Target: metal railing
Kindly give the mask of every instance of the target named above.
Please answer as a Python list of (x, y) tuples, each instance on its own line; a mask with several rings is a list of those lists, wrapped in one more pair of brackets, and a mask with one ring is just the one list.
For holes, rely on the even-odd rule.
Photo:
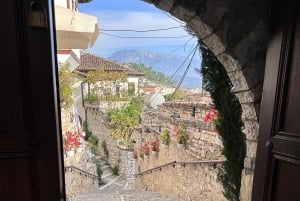
[(161, 171), (163, 167), (173, 166), (173, 168), (175, 168), (176, 164), (180, 165), (184, 167), (187, 165), (200, 165), (204, 164), (205, 165), (209, 165), (213, 167), (214, 168), (216, 168), (218, 164), (221, 164), (225, 161), (223, 160), (212, 160), (210, 161), (195, 161), (179, 162), (175, 161), (168, 163), (165, 164), (157, 167), (146, 170), (140, 173), (134, 175), (135, 177), (142, 176), (146, 174), (153, 173), (155, 171)]
[(72, 173), (73, 170), (83, 176), (88, 177), (95, 179), (99, 179), (99, 176), (96, 175), (88, 172), (79, 168), (75, 166), (71, 165), (72, 166), (65, 166), (65, 172), (70, 171), (70, 169)]

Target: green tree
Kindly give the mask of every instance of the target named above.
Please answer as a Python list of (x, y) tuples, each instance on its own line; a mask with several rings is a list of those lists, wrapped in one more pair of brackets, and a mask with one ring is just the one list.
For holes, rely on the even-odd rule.
[(245, 136), (241, 129), (243, 125), (241, 117), (242, 110), (239, 101), (232, 91), (232, 84), (223, 66), (209, 49), (205, 45), (200, 43), (200, 47), (202, 55), (202, 69), (200, 70), (203, 76), (203, 86), (211, 95), (215, 107), (218, 112), (218, 118), (216, 122), (216, 128), (221, 136), (223, 141), (223, 150), (222, 152), (226, 159), (221, 168), (218, 177), (221, 182), (222, 182), (224, 190), (224, 194), (227, 199), (231, 201), (238, 201), (239, 197), (241, 182), (241, 172), (243, 168), (246, 147), (245, 142)]
[(164, 75), (163, 73), (154, 71), (151, 67), (148, 67), (141, 63), (139, 64), (134, 63), (130, 63), (129, 66), (133, 69), (139, 72), (145, 73), (145, 78), (156, 83), (168, 85), (170, 85), (172, 86), (176, 84), (176, 82), (168, 77), (169, 76)]
[(108, 112), (109, 118), (109, 124), (111, 125), (112, 129), (112, 136), (116, 138), (121, 140), (125, 145), (128, 145), (128, 143), (133, 132), (134, 126), (135, 126), (139, 124), (139, 115), (142, 110), (143, 106), (143, 102), (141, 98), (139, 97), (134, 97), (128, 105), (124, 105), (124, 106), (120, 108), (112, 109)]
[(75, 78), (74, 74), (70, 71), (70, 65), (69, 63), (67, 64), (59, 64), (58, 72), (59, 76), (59, 87), (60, 101), (61, 107), (66, 108), (70, 107), (73, 103), (73, 97), (72, 99), (73, 89), (73, 85), (75, 82)]

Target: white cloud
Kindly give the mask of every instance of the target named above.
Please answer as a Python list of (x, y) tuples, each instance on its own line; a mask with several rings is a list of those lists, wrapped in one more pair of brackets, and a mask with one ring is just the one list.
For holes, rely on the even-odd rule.
[[(111, 34), (115, 35), (124, 36), (132, 36), (155, 37), (160, 37), (189, 36), (184, 29), (185, 28), (171, 29), (166, 31), (152, 32), (143, 33), (127, 32), (106, 32), (102, 29), (116, 29), (120, 30), (125, 29), (144, 30), (165, 28), (178, 26), (183, 25), (163, 13), (155, 12), (150, 12), (128, 11), (121, 10), (117, 11), (108, 10), (106, 11), (102, 11), (91, 13), (89, 14), (96, 16), (98, 20), (100, 31)], [(185, 43), (190, 37), (186, 38), (152, 39), (135, 39), (117, 38), (105, 35), (101, 33), (100, 34), (92, 50), (93, 52), (97, 53), (101, 52), (105, 57), (108, 52), (112, 52), (117, 49), (133, 48), (140, 49), (147, 49), (150, 47), (153, 49), (156, 45), (158, 50), (164, 46), (179, 46)]]

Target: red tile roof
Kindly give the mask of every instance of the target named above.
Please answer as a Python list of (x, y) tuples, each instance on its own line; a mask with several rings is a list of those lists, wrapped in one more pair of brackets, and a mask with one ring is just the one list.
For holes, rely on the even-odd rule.
[(104, 68), (104, 70), (109, 71), (128, 71), (128, 69), (122, 66), (122, 65), (112, 61), (110, 61), (106, 59), (96, 55), (89, 53), (85, 52), (81, 52), (80, 59), (80, 64), (78, 68), (76, 69), (79, 71), (87, 71), (96, 70), (100, 68)]
[(111, 61), (102, 57), (86, 52), (82, 51), (80, 57), (80, 65), (75, 69), (78, 71), (82, 72), (86, 72), (96, 70), (100, 68), (104, 68), (105, 71), (123, 71), (127, 72), (127, 74), (131, 75), (144, 76), (144, 73), (142, 73), (135, 71), (124, 65), (122, 65), (116, 62)]

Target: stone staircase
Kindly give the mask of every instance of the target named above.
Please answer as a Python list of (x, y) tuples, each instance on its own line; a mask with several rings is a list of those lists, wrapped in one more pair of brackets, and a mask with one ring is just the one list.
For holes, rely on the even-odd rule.
[(103, 160), (101, 168), (103, 172), (102, 177), (103, 185), (97, 188), (92, 189), (88, 192), (83, 194), (77, 195), (68, 201), (181, 201), (177, 199), (160, 193), (153, 192), (149, 192), (141, 189), (135, 189), (126, 181), (119, 176), (113, 175), (108, 165), (107, 166)]

